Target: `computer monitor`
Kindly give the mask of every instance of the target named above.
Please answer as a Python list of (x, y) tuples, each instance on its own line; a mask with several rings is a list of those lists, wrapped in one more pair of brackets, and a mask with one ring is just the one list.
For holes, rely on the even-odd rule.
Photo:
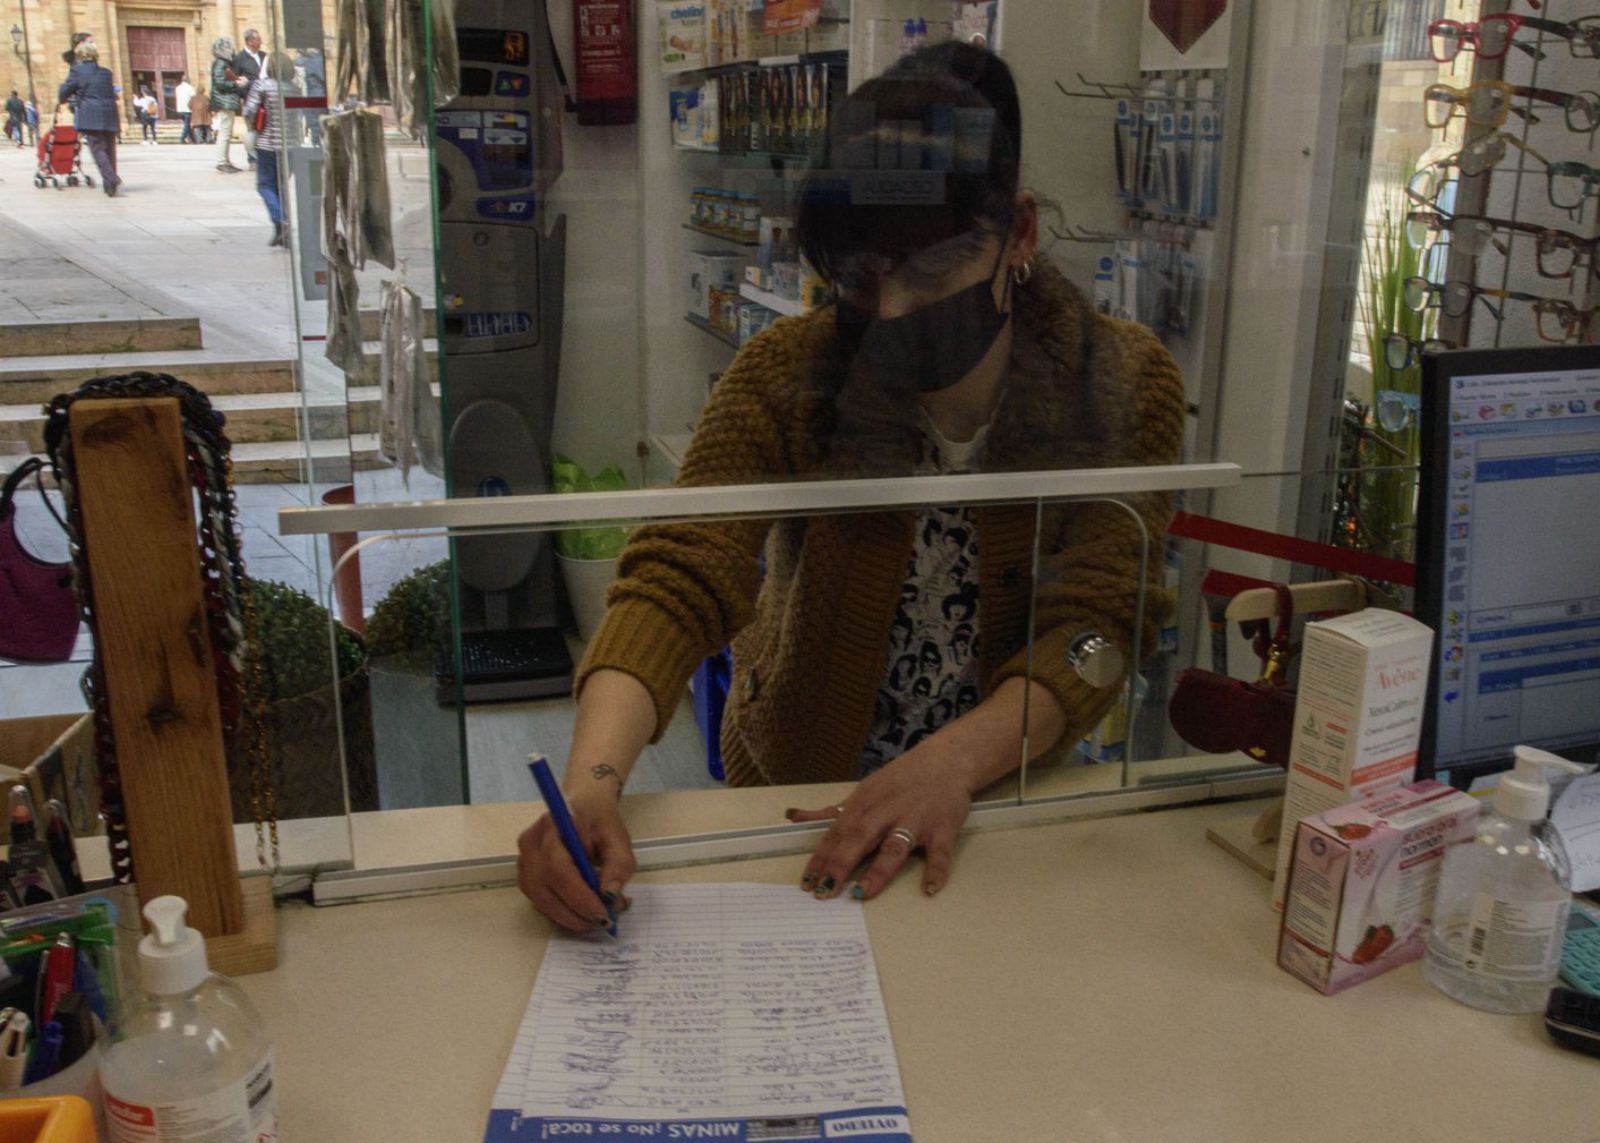
[(1416, 616), (1437, 631), (1418, 777), (1444, 777), (1459, 786), (1509, 765), (1514, 745), (1532, 744), (1590, 762), (1600, 741), (1600, 345), (1534, 349), (1457, 351), (1428, 356), (1423, 365), (1421, 488), (1418, 502)]

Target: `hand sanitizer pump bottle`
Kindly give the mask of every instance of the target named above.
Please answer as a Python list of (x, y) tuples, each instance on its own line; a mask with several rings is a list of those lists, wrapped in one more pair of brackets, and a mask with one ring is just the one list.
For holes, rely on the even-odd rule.
[(1446, 850), (1422, 969), (1424, 977), (1440, 991), (1470, 1006), (1497, 1013), (1542, 1012), (1558, 973), (1570, 907), (1567, 877), (1541, 830), (1552, 795), (1544, 770), (1555, 768), (1582, 774), (1586, 768), (1538, 749), (1518, 746), (1513, 771), (1502, 776), (1491, 811), (1481, 817), (1474, 838)]
[(178, 1143), (198, 1138), (191, 1133), (199, 1122), (208, 1126), (207, 1139), (278, 1140), (271, 1049), (259, 1017), (241, 988), (229, 979), (209, 972), (203, 936), (185, 924), (187, 904), (180, 896), (159, 896), (143, 908), (152, 931), (139, 942), (139, 961), (143, 995), (128, 1002), (100, 1046), (99, 1072), (105, 1095), (106, 1121), (110, 1143)]

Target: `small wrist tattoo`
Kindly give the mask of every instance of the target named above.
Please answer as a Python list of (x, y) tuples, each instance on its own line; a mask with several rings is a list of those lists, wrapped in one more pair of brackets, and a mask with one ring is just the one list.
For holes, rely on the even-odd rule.
[(602, 781), (608, 777), (617, 779), (618, 784), (618, 792), (620, 796), (622, 784), (622, 778), (615, 768), (607, 764), (601, 764), (592, 768), (591, 775), (596, 781)]

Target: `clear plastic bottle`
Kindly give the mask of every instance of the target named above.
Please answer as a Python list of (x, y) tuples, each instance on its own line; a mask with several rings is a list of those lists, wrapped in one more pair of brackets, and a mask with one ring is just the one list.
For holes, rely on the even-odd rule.
[(143, 911), (153, 930), (140, 943), (139, 958), (144, 995), (128, 1004), (100, 1044), (99, 1072), (105, 1096), (108, 1137), (111, 1143), (208, 1143), (212, 1140), (277, 1140), (271, 1046), (259, 1017), (243, 991), (231, 980), (209, 972), (203, 938), (184, 923), (187, 906), (181, 897), (165, 896), (150, 901)]
[(1518, 746), (1514, 771), (1502, 777), (1492, 810), (1481, 817), (1474, 838), (1450, 849), (1444, 858), (1422, 970), (1424, 978), (1446, 995), (1473, 1007), (1496, 1013), (1542, 1012), (1558, 973), (1571, 898), (1561, 860), (1541, 833), (1551, 794), (1543, 772), (1549, 766), (1583, 774), (1584, 768), (1543, 751)]

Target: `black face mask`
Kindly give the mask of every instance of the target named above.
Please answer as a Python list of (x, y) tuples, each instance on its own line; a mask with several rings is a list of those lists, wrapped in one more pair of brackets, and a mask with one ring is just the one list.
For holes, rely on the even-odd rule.
[[(881, 376), (889, 372), (914, 379), (916, 393), (931, 393), (947, 389), (966, 377), (991, 349), (1011, 318), (994, 301), (993, 274), (987, 279), (900, 317), (882, 319), (841, 299), (835, 308), (838, 332), (854, 364)], [(1004, 245), (995, 268), (1004, 261)]]

